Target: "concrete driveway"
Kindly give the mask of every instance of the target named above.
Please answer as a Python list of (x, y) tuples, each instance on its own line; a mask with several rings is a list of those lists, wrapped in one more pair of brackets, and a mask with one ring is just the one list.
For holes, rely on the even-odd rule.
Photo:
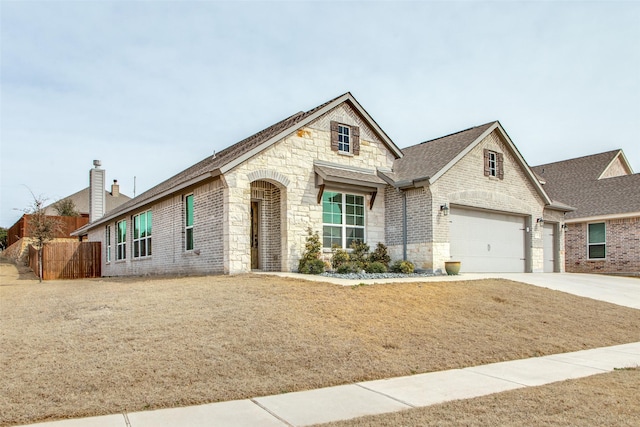
[(498, 273), (496, 274), (487, 274), (487, 277), (498, 277), (534, 285), (612, 303), (623, 306), (640, 309), (640, 278), (588, 274), (566, 273)]

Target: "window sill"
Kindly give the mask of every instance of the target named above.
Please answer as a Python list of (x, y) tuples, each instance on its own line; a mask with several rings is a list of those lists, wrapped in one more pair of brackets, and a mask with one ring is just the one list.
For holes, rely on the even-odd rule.
[(354, 154), (350, 152), (338, 151), (337, 153), (340, 155), (350, 157), (354, 157)]
[(150, 256), (140, 257), (136, 257), (132, 258), (132, 261), (141, 261), (153, 259), (152, 258), (151, 254)]

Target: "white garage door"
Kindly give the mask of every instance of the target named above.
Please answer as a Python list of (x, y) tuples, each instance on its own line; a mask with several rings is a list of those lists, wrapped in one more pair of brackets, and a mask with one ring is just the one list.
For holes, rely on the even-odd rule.
[(450, 219), (450, 249), (452, 260), (461, 261), (461, 272), (525, 272), (525, 232), (524, 217), (506, 214), (457, 208), (451, 208)]

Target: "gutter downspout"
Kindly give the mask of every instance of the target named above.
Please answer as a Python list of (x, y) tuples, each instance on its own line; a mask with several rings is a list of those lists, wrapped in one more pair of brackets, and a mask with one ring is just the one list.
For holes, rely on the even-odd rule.
[(406, 191), (402, 190), (403, 220), (403, 260), (406, 261), (407, 259), (407, 202)]

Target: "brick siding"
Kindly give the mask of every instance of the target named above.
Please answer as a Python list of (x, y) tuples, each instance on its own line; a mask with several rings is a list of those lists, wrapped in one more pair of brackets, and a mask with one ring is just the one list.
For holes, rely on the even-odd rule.
[(640, 273), (640, 217), (633, 218), (613, 219), (598, 222), (605, 222), (606, 242), (606, 258), (602, 260), (589, 260), (587, 252), (587, 235), (588, 223), (570, 223), (565, 233), (566, 249), (566, 271), (577, 273), (629, 273), (636, 274)]

